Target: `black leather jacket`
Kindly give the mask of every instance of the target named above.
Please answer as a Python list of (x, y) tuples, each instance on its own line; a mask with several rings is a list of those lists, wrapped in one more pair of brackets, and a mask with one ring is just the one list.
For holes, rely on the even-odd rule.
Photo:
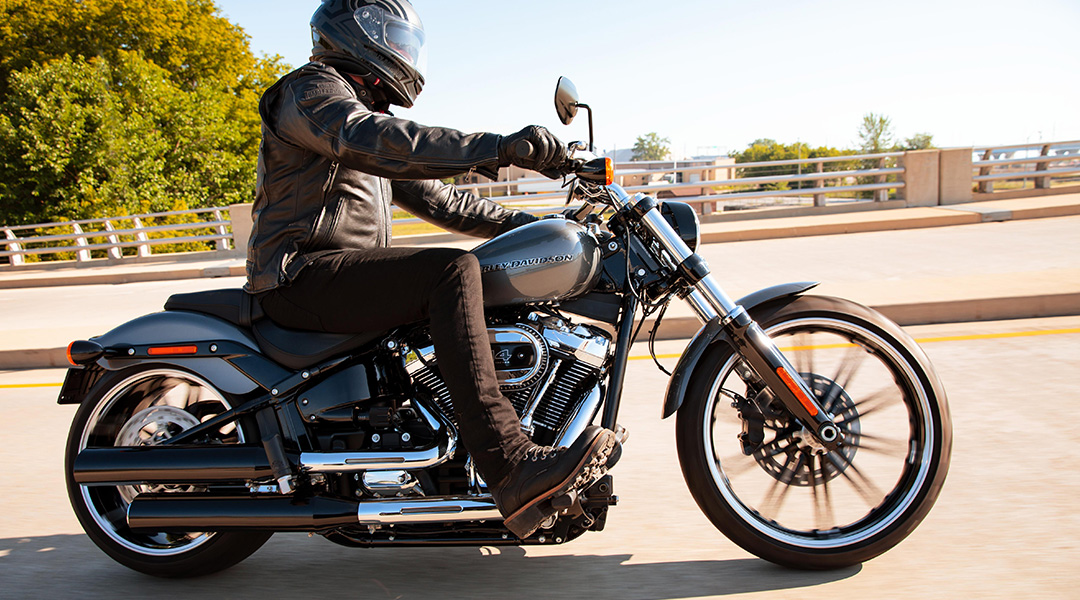
[(427, 127), (373, 111), (369, 93), (329, 66), (313, 61), (281, 79), (261, 98), (262, 138), (258, 164), (256, 198), (253, 208), (254, 225), (248, 247), (247, 292), (260, 293), (290, 282), (312, 259), (335, 250), (389, 247), (391, 234), (391, 202), (422, 219), (459, 232), (489, 238), (536, 219), (529, 214), (510, 210), (436, 180), (479, 168), (490, 171), (498, 168), (498, 134), (466, 134), (449, 128)]

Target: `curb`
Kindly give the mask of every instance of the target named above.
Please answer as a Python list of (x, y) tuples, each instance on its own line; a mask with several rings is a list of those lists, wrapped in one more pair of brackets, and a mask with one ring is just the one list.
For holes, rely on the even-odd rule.
[[(971, 299), (903, 304), (879, 305), (871, 307), (903, 326), (1012, 319), (1069, 316), (1080, 314), (1080, 293), (1068, 293), (998, 298)], [(69, 368), (65, 348), (0, 351), (0, 370), (55, 368)], [(671, 340), (688, 339), (694, 336), (703, 325), (696, 317), (670, 317), (664, 319), (656, 336), (656, 340)], [(654, 319), (647, 319), (639, 338), (644, 340), (655, 323)]]

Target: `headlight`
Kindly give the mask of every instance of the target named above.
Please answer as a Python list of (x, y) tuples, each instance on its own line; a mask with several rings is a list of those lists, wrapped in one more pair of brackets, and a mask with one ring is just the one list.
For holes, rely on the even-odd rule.
[(700, 242), (700, 226), (697, 214), (692, 207), (685, 203), (676, 201), (662, 201), (660, 205), (660, 213), (679, 234), (681, 239), (695, 252)]

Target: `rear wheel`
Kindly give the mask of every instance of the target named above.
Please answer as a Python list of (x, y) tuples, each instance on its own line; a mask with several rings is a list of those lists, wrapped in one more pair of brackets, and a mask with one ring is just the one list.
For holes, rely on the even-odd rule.
[(842, 444), (831, 452), (822, 447), (800, 422), (757, 383), (746, 362), (723, 342), (713, 345), (699, 362), (677, 421), (678, 450), (685, 478), (698, 504), (718, 529), (745, 549), (769, 561), (796, 568), (837, 568), (868, 560), (893, 547), (915, 529), (933, 505), (946, 476), (951, 449), (951, 427), (945, 395), (924, 353), (898, 326), (869, 308), (839, 299), (809, 296), (785, 300), (756, 309), (753, 316), (792, 362), (844, 434)]
[[(200, 377), (172, 367), (147, 367), (143, 366), (107, 374), (88, 395), (77, 412), (69, 433), (66, 455), (66, 475), (69, 497), (75, 512), (90, 539), (113, 559), (137, 571), (161, 577), (191, 577), (209, 574), (232, 566), (253, 553), (271, 536), (273, 532), (241, 533), (141, 533), (132, 531), (127, 525), (127, 507), (137, 494), (149, 492), (180, 493), (194, 490), (189, 486), (152, 486), (148, 485), (94, 486), (75, 484), (72, 473), (73, 461), (79, 452), (87, 447), (140, 446), (159, 444), (181, 432), (231, 408), (225, 396)], [(231, 424), (212, 433), (213, 443), (237, 444), (245, 442), (244, 428)]]

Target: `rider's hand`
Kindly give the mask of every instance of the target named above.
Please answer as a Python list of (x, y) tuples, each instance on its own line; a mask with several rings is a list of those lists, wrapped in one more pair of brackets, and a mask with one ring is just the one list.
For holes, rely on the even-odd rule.
[(557, 169), (567, 161), (567, 149), (565, 144), (544, 127), (534, 125), (526, 127), (517, 133), (501, 137), (498, 149), (500, 165), (505, 166), (514, 165), (527, 169), (540, 172), (549, 177), (555, 178), (560, 175), (553, 177), (548, 173), (558, 173)]

